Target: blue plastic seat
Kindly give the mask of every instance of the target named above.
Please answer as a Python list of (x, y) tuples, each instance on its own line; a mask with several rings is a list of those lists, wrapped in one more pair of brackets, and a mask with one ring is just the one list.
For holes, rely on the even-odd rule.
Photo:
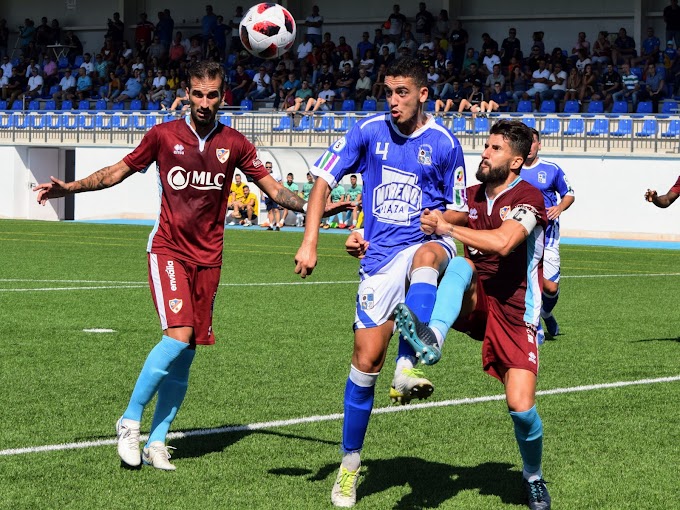
[(325, 113), (321, 118), (319, 125), (313, 128), (315, 132), (327, 132), (332, 131), (335, 121), (335, 115), (331, 113)]
[(637, 76), (639, 80), (642, 80), (643, 74), (643, 70), (641, 67), (637, 66), (630, 68), (631, 73)]
[(219, 116), (219, 122), (224, 125), (228, 127), (231, 127), (231, 115), (225, 113)]
[(356, 122), (356, 118), (352, 115), (348, 114), (344, 114), (341, 121), (340, 125), (334, 128), (334, 132), (345, 132), (349, 130)]
[(96, 114), (94, 120), (94, 124), (97, 129), (106, 130), (110, 130), (112, 126), (112, 116), (105, 114)]
[(0, 110), (7, 110), (7, 101), (5, 100), (0, 100)]
[(675, 137), (680, 136), (680, 120), (672, 120), (669, 124), (667, 130), (662, 133), (661, 132), (661, 136), (665, 138), (671, 138)]
[(84, 114), (82, 113), (77, 116), (77, 127), (81, 129), (90, 130), (94, 130), (96, 126), (95, 120), (95, 116), (90, 114)]
[(60, 108), (62, 111), (71, 110), (73, 109), (73, 105), (71, 100), (64, 100), (63, 102), (62, 100), (61, 108)]
[(585, 127), (585, 123), (583, 119), (579, 118), (570, 119), (566, 128), (563, 133), (566, 136), (572, 136), (579, 135), (583, 134)]
[(310, 130), (313, 126), (313, 117), (310, 115), (306, 115), (302, 117), (298, 126), (293, 127), (294, 132), (295, 131), (303, 131)]
[(147, 104), (147, 111), (159, 111), (160, 109), (160, 101), (149, 101)]
[(540, 131), (540, 135), (545, 135), (547, 136), (554, 135), (560, 132), (560, 120), (556, 118), (548, 118), (543, 121), (543, 126)]
[(142, 110), (142, 101), (138, 99), (135, 99), (130, 101), (130, 110), (134, 111), (138, 111)]
[(556, 111), (556, 104), (554, 100), (543, 100), (541, 103), (540, 107), (539, 112), (544, 113), (555, 113)]
[(435, 101), (429, 98), (425, 105), (425, 111), (428, 112), (434, 112), (435, 108)]
[(28, 110), (35, 111), (40, 109), (40, 102), (37, 100), (32, 100), (29, 102), (28, 109)]
[(587, 132), (587, 136), (595, 136), (606, 135), (609, 131), (609, 119), (595, 119), (592, 129)]
[(661, 114), (675, 114), (679, 113), (678, 105), (678, 101), (669, 100), (665, 100), (662, 106)]
[(350, 99), (345, 99), (347, 100), (344, 100), (341, 106), (341, 110), (344, 111), (354, 111), (356, 110), (356, 106), (354, 100)]
[(78, 110), (81, 110), (88, 111), (90, 107), (90, 101), (88, 100), (80, 100), (78, 104)]
[(365, 111), (377, 111), (377, 101), (373, 99), (365, 99), (363, 102), (362, 106), (362, 110)]
[(649, 114), (653, 113), (653, 105), (652, 101), (640, 101), (637, 106), (636, 113), (641, 114)]
[(56, 101), (51, 99), (50, 99), (45, 102), (45, 107), (44, 109), (48, 111), (52, 111), (56, 110)]
[(67, 57), (65, 56), (60, 56), (57, 62), (58, 68), (59, 69), (65, 69), (69, 67), (69, 62)]
[(278, 125), (273, 127), (273, 131), (278, 132), (285, 131), (289, 131), (292, 127), (292, 117), (289, 115), (283, 115), (280, 119)]
[(628, 113), (628, 102), (626, 101), (615, 101), (611, 113), (616, 114), (623, 114)]
[(251, 79), (257, 74), (257, 71), (253, 69), (246, 69), (245, 72)]
[(112, 110), (124, 110), (124, 102), (120, 101), (122, 102), (114, 102), (112, 105)]
[(227, 58), (225, 64), (225, 68), (227, 69), (231, 69), (236, 63), (237, 57), (235, 53), (230, 53)]
[(107, 101), (104, 99), (98, 99), (96, 102), (95, 106), (95, 110), (99, 111), (103, 111), (107, 109)]
[(73, 114), (61, 114), (60, 117), (60, 126), (65, 129), (71, 130), (77, 128), (78, 120), (78, 116)]
[(536, 128), (536, 118), (532, 116), (526, 116), (519, 119), (528, 127), (534, 129)]
[(0, 129), (9, 129), (14, 127), (15, 123), (15, 117), (13, 113), (5, 114), (0, 113)]
[(617, 129), (611, 132), (612, 136), (620, 137), (629, 136), (632, 134), (632, 123), (633, 125), (632, 119), (621, 119), (618, 123)]
[(641, 131), (636, 132), (635, 135), (641, 137), (649, 137), (656, 136), (658, 123), (655, 119), (648, 119), (643, 122), (643, 125)]
[(530, 100), (520, 100), (518, 103), (516, 111), (518, 112), (527, 113), (531, 113), (533, 110), (533, 102)]
[(134, 129), (141, 130), (146, 130), (147, 128), (146, 124), (147, 120), (147, 115), (138, 115), (136, 114), (132, 116), (133, 122), (132, 124)]
[(462, 116), (454, 118), (452, 123), (451, 130), (454, 134), (466, 132), (467, 128), (467, 118)]
[(579, 113), (580, 111), (580, 106), (578, 101), (576, 100), (569, 100), (565, 102), (563, 113)]
[(82, 55), (76, 55), (74, 59), (74, 63), (73, 67), (75, 68), (79, 68), (80, 66), (84, 61), (84, 56)]
[(45, 97), (45, 99), (51, 99), (55, 93), (59, 92), (60, 88), (59, 85), (54, 85), (50, 87), (50, 88), (47, 95), (49, 97)]
[(41, 116), (41, 127), (45, 129), (58, 129), (60, 125), (60, 115), (53, 113), (46, 113)]
[(471, 134), (484, 133), (488, 133), (489, 129), (489, 119), (485, 117), (477, 117), (472, 120), (472, 129), (466, 129), (465, 132)]
[(253, 109), (253, 104), (252, 100), (248, 99), (245, 99), (241, 101), (240, 105), (240, 109), (243, 111), (252, 111)]
[(11, 110), (18, 111), (23, 110), (23, 104), (21, 100), (16, 100), (12, 102)]
[(589, 103), (587, 112), (593, 114), (600, 114), (604, 113), (604, 105), (603, 101), (598, 101), (600, 100), (592, 101), (592, 99)]

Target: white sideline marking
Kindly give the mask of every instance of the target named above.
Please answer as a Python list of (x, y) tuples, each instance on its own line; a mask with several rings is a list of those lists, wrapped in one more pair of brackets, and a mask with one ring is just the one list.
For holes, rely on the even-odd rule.
[[(22, 279), (0, 279), (0, 283), (7, 282), (63, 283), (67, 284), (80, 283), (116, 284), (114, 285), (107, 285), (72, 287), (15, 288), (4, 289), (0, 289), (0, 292), (30, 292), (86, 290), (124, 289), (143, 288), (148, 288), (147, 282), (123, 282), (107, 281), (85, 280), (44, 280)], [(218, 285), (221, 287), (250, 287), (265, 286), (269, 287), (278, 286), (312, 285), (333, 285), (358, 284), (360, 281), (352, 280), (350, 281), (316, 281), (284, 282), (236, 283), (222, 283)], [(610, 274), (588, 275), (566, 275), (561, 277), (562, 279), (605, 278), (648, 277), (665, 277), (680, 276), (680, 273), (651, 273), (649, 274)]]
[(112, 333), (116, 332), (115, 330), (106, 328), (93, 328), (89, 329), (84, 329), (81, 331), (88, 333)]
[[(177, 439), (237, 432), (253, 431), (257, 430), (291, 426), (307, 423), (316, 423), (339, 420), (343, 418), (342, 412), (333, 414), (312, 416), (290, 419), (255, 423), (251, 424), (172, 433), (168, 434), (167, 439)], [(465, 405), (505, 400), (505, 394), (415, 404), (404, 406), (393, 406), (374, 409), (371, 414), (382, 414), (413, 411), (431, 408)], [(554, 395), (623, 387), (680, 381), (680, 375), (659, 378), (596, 384), (537, 391), (536, 395)], [(0, 456), (5, 456), (89, 448), (118, 444), (116, 439), (79, 442), (0, 450)], [(148, 435), (142, 435), (140, 440), (147, 441)]]

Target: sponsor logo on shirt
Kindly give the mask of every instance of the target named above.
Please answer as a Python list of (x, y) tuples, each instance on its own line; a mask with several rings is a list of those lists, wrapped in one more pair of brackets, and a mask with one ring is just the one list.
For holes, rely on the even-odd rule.
[(511, 209), (511, 207), (509, 206), (503, 206), (505, 207), (501, 207), (499, 213), (500, 213), (500, 217), (503, 222), (506, 218)]
[(228, 160), (230, 153), (230, 149), (219, 148), (217, 150), (216, 148), (216, 153), (217, 159), (221, 162), (219, 163), (224, 163)]
[(534, 364), (537, 364), (537, 357), (535, 353), (533, 352), (529, 352), (528, 361)]
[(340, 156), (329, 151), (326, 151), (323, 155), (321, 160), (319, 164), (319, 168), (329, 173), (336, 165), (340, 160)]
[(426, 144), (421, 146), (418, 151), (417, 159), (420, 164), (428, 166), (432, 165), (432, 157), (431, 159), (432, 151), (432, 147)]
[(465, 186), (465, 172), (463, 167), (461, 166), (460, 166), (455, 169), (454, 178), (455, 179), (454, 183), (454, 187), (457, 188), (464, 188)]
[(173, 154), (178, 155), (184, 155), (184, 149), (183, 145), (179, 144), (174, 145), (174, 149)]
[(547, 182), (547, 176), (546, 172), (542, 171), (541, 171), (537, 173), (538, 182), (544, 184)]
[(412, 218), (421, 214), (422, 198), (422, 191), (417, 182), (417, 178), (415, 174), (389, 167), (383, 165), (382, 172), (382, 182), (373, 190), (373, 213), (377, 220), (386, 223), (402, 225), (409, 225)]
[(361, 294), (359, 300), (361, 310), (369, 310), (373, 308), (375, 304), (374, 299), (374, 290), (371, 288), (366, 288)]
[(477, 220), (478, 218), (478, 211), (475, 209), (477, 208), (472, 208), (469, 212), (469, 218), (473, 220)]
[(260, 158), (257, 158), (253, 160), (252, 164), (254, 168), (258, 168), (263, 165), (262, 164), (261, 160), (258, 159)]
[(171, 311), (176, 314), (182, 309), (183, 301), (182, 299), (172, 299), (168, 301), (168, 305), (169, 305)]
[(333, 151), (338, 152), (339, 152), (344, 148), (346, 144), (346, 140), (345, 137), (342, 138), (336, 141), (332, 147)]
[(172, 189), (179, 191), (184, 189), (189, 186), (198, 190), (222, 190), (226, 174), (218, 173), (214, 175), (210, 172), (201, 170), (187, 170), (180, 166), (175, 166), (168, 171), (167, 179), (168, 183)]
[(170, 284), (170, 288), (173, 292), (177, 290), (176, 280), (176, 276), (174, 266), (174, 261), (169, 260), (166, 266), (165, 271), (168, 276)]

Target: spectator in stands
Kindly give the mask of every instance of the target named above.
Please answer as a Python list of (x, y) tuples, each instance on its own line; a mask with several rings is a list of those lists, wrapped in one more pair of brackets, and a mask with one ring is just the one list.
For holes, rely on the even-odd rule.
[(636, 45), (634, 39), (627, 35), (626, 29), (622, 27), (618, 32), (618, 36), (615, 40), (612, 47), (612, 61), (617, 65), (627, 62), (630, 63), (630, 59), (634, 58), (637, 54), (635, 49)]
[(425, 34), (430, 34), (435, 21), (433, 16), (427, 9), (426, 2), (419, 2), (419, 9), (415, 16), (415, 40), (419, 45), (423, 42)]
[(271, 78), (267, 72), (265, 66), (261, 65), (257, 74), (254, 75), (246, 95), (247, 99), (256, 100), (267, 98), (271, 93)]
[(43, 71), (44, 85), (49, 91), (49, 87), (57, 84), (59, 80), (59, 76), (58, 67), (56, 63), (49, 55), (50, 54), (45, 54), (43, 61)]
[(214, 36), (215, 43), (219, 51), (220, 56), (219, 60), (224, 59), (230, 53), (231, 47), (231, 27), (224, 21), (224, 17), (221, 15), (217, 15), (217, 24), (214, 30)]
[(27, 49), (30, 42), (34, 42), (35, 32), (35, 25), (33, 19), (26, 18), (24, 21), (24, 25), (20, 26), (19, 27), (18, 41), (19, 47), (24, 57), (27, 55)]
[(560, 102), (564, 98), (566, 94), (567, 80), (568, 76), (565, 70), (564, 72), (561, 62), (556, 62), (553, 67), (553, 70), (549, 78), (550, 94), (546, 95), (546, 99), (551, 99), (555, 101), (558, 106)]
[(213, 10), (212, 5), (205, 5), (205, 15), (202, 17), (201, 22), (202, 36), (201, 40), (203, 49), (206, 47), (208, 39), (213, 36), (215, 28), (217, 25), (217, 17)]
[(257, 218), (259, 211), (259, 207), (257, 199), (254, 193), (251, 192), (249, 187), (246, 183), (243, 187), (243, 192), (244, 196), (242, 205), (239, 209), (239, 215), (246, 218), (240, 219), (240, 224), (245, 227), (252, 226), (253, 217)]
[(186, 50), (182, 42), (182, 32), (177, 32), (170, 46), (168, 54), (169, 60), (169, 65), (172, 68), (178, 68), (180, 62), (186, 60)]
[(17, 66), (12, 68), (11, 74), (8, 78), (8, 82), (3, 91), (3, 100), (7, 100), (9, 106), (24, 92), (27, 80), (20, 72), (21, 69)]
[(302, 80), (300, 88), (296, 90), (294, 100), (294, 104), (286, 109), (286, 111), (291, 112), (296, 112), (300, 110), (303, 104), (306, 105), (308, 101), (313, 95), (313, 91), (309, 86), (309, 82), (306, 80)]
[(665, 80), (662, 74), (656, 71), (656, 65), (653, 63), (649, 63), (646, 69), (646, 75), (644, 83), (638, 95), (638, 101), (644, 101), (651, 100), (653, 104), (653, 112), (658, 114), (659, 110), (658, 108), (660, 100), (665, 97)]
[(55, 44), (62, 44), (62, 34), (60, 25), (58, 19), (54, 19), (51, 21), (52, 43)]
[(44, 82), (42, 77), (39, 73), (39, 69), (37, 67), (33, 67), (31, 71), (31, 75), (28, 79), (28, 83), (26, 91), (22, 94), (17, 97), (20, 99), (24, 98), (28, 100), (38, 98), (42, 93), (43, 86)]
[(496, 82), (490, 95), (489, 96), (489, 102), (482, 106), (482, 111), (490, 112), (499, 111), (505, 112), (509, 111), (509, 99), (507, 94), (500, 82)]
[(475, 49), (471, 47), (467, 49), (465, 58), (464, 58), (462, 66), (460, 69), (463, 74), (470, 72), (470, 67), (474, 64), (476, 67), (478, 64), (478, 60), (475, 54)]
[(622, 83), (620, 75), (615, 70), (612, 64), (608, 63), (605, 71), (602, 75), (600, 82), (600, 90), (598, 94), (604, 101), (604, 107), (607, 111), (612, 106), (614, 95), (622, 89)]
[(344, 69), (345, 64), (351, 65), (349, 66), (352, 70), (354, 67), (354, 61), (353, 61), (349, 52), (344, 52), (343, 57), (339, 64), (338, 68), (340, 69)]
[(139, 20), (135, 29), (135, 44), (138, 55), (143, 49), (152, 40), (152, 36), (156, 26), (150, 21), (149, 21), (146, 13), (142, 12), (139, 16)]
[(68, 68), (64, 70), (64, 75), (61, 79), (59, 83), (59, 90), (52, 95), (53, 100), (66, 99), (75, 95), (76, 81), (72, 75), (71, 70), (72, 69)]
[(444, 70), (439, 70), (440, 76), (440, 80), (435, 91), (435, 100), (450, 93), (452, 89), (452, 85), (454, 81), (459, 81), (457, 72), (456, 71), (451, 60), (447, 60)]
[(676, 47), (680, 47), (680, 8), (678, 5), (678, 0), (671, 0), (670, 5), (666, 6), (663, 11), (663, 18), (666, 25), (665, 40), (673, 40)]
[[(167, 79), (163, 69), (157, 69), (155, 75), (153, 79), (151, 88), (147, 94), (147, 100), (153, 102), (159, 101), (165, 98), (166, 94), (165, 93), (167, 83)], [(170, 104), (173, 102), (171, 100)]]
[(336, 94), (342, 100), (348, 99), (353, 93), (354, 88), (356, 79), (349, 64), (345, 64), (342, 72), (338, 77), (336, 81)]
[(566, 92), (565, 97), (565, 101), (574, 100), (578, 100), (578, 98), (582, 83), (582, 76), (574, 66), (570, 70), (567, 80)]
[(587, 65), (592, 63), (585, 50), (579, 50), (576, 61), (575, 59), (574, 65), (581, 75), (583, 74)]
[(375, 69), (375, 60), (373, 57), (373, 51), (370, 49), (366, 51), (364, 58), (361, 59), (359, 63), (359, 67), (365, 69), (367, 74), (370, 76), (372, 75)]
[[(301, 196), (298, 185), (294, 181), (294, 177), (292, 173), (288, 173), (286, 177), (286, 181), (282, 185), (292, 193), (296, 195)], [(289, 211), (287, 208), (283, 208), (280, 221), (278, 224), (279, 227), (284, 227)]]
[(172, 91), (176, 90), (179, 85), (180, 79), (179, 77), (176, 69), (169, 69), (167, 73), (167, 78), (166, 82)]
[[(176, 112), (177, 108), (181, 108), (181, 111), (185, 111), (189, 107), (190, 101), (188, 97), (186, 92), (187, 84), (185, 80), (180, 80), (180, 83), (174, 94), (175, 98), (171, 105), (169, 109)], [(162, 104), (161, 108), (162, 110), (166, 109)]]
[(622, 71), (621, 74), (622, 88), (620, 91), (613, 93), (613, 101), (626, 101), (631, 100), (633, 104), (633, 112), (638, 104), (638, 94), (640, 90), (640, 85), (638, 76), (631, 72), (629, 63), (624, 63), (621, 67)]
[(488, 75), (493, 73), (494, 65), (501, 65), (501, 60), (499, 56), (495, 52), (493, 48), (487, 47), (485, 51), (485, 56), (484, 56), (481, 68), (482, 73)]
[(535, 46), (539, 48), (539, 55), (544, 57), (545, 53), (545, 46), (543, 41), (544, 35), (544, 31), (535, 31), (532, 35), (532, 47)]
[(404, 55), (404, 49), (406, 49), (406, 53), (410, 56), (415, 56), (418, 50), (418, 46), (411, 32), (405, 32), (402, 40), (398, 48), (398, 52), (400, 55)]
[(469, 94), (473, 82), (477, 80), (481, 83), (485, 82), (486, 76), (478, 70), (478, 66), (477, 63), (472, 63), (470, 66), (469, 71), (463, 73), (464, 80), (463, 87), (466, 91), (466, 94)]
[(577, 40), (571, 50), (571, 59), (575, 60), (580, 57), (582, 51), (584, 51), (586, 56), (590, 56), (590, 42), (586, 40), (586, 32), (579, 32), (578, 35)]
[(107, 31), (104, 38), (110, 38), (117, 52), (121, 48), (123, 43), (125, 30), (123, 21), (121, 21), (119, 12), (113, 12), (113, 19), (109, 18), (107, 21)]
[(631, 66), (637, 66), (641, 64), (644, 67), (651, 63), (657, 63), (661, 59), (659, 58), (660, 54), (661, 42), (658, 37), (655, 36), (653, 27), (647, 27), (647, 37), (643, 40), (639, 57), (631, 58)]
[[(302, 196), (305, 201), (308, 201), (312, 189), (314, 184), (314, 179), (311, 173), (307, 172), (306, 176), (307, 180), (303, 185), (302, 192)], [(302, 224), (296, 226), (304, 226), (304, 219)]]
[(357, 175), (350, 175), (350, 186), (346, 188), (345, 199), (351, 202), (353, 209), (348, 210), (343, 214), (344, 218), (339, 225), (339, 228), (348, 228), (352, 230), (356, 228), (358, 216), (361, 210), (362, 196), (362, 186), (357, 184)]
[(69, 47), (67, 55), (70, 65), (74, 65), (75, 57), (83, 54), (83, 46), (79, 38), (74, 33), (71, 29), (66, 34), (64, 42), (65, 46)]
[(485, 98), (482, 88), (482, 84), (480, 80), (474, 80), (471, 91), (467, 98), (463, 98), (460, 102), (458, 112), (462, 113), (469, 109), (473, 116), (482, 111), (482, 103), (484, 102)]
[(500, 54), (501, 61), (504, 66), (508, 66), (511, 58), (514, 57), (521, 61), (522, 57), (521, 46), (520, 40), (516, 36), (516, 29), (512, 26), (508, 32), (508, 37), (503, 40), (501, 44)]
[(549, 59), (549, 63), (548, 68), (552, 71), (556, 63), (560, 63), (563, 71), (570, 67), (568, 64), (568, 60), (566, 56), (563, 52), (561, 48), (555, 47), (551, 53)]
[(119, 57), (123, 57), (126, 61), (129, 61), (133, 56), (133, 51), (129, 44), (127, 40), (123, 40), (119, 52), (118, 50), (118, 55)]
[(127, 80), (125, 84), (125, 88), (118, 97), (118, 101), (122, 102), (130, 100), (138, 99), (142, 92), (143, 86), (143, 77), (139, 69), (135, 69), (132, 76)]
[(329, 80), (323, 81), (322, 90), (318, 94), (316, 99), (312, 98), (308, 99), (305, 109), (306, 112), (312, 111), (313, 113), (319, 110), (327, 111), (333, 109), (333, 102), (335, 98), (335, 92), (332, 88), (332, 84)]
[(232, 30), (231, 32), (232, 36), (231, 41), (231, 50), (237, 52), (244, 48), (240, 40), (239, 25), (243, 17), (243, 6), (237, 6), (234, 15), (228, 23)]
[(353, 56), (353, 51), (351, 46), (346, 42), (346, 38), (344, 36), (340, 36), (338, 40), (338, 44), (335, 49), (336, 56), (342, 56), (345, 52), (349, 53), (351, 59)]
[(490, 48), (494, 50), (494, 53), (498, 53), (499, 47), (498, 42), (492, 39), (488, 33), (483, 33), (481, 37), (483, 42), (481, 49), (482, 52), (485, 56), (487, 48)]
[(92, 62), (91, 55), (90, 53), (85, 53), (83, 56), (83, 61), (80, 65), (79, 68), (84, 68), (87, 75), (92, 75), (93, 72), (94, 74), (94, 62)]
[(106, 38), (103, 46), (100, 51), (100, 55), (101, 54), (104, 61), (114, 64), (117, 59), (117, 53), (110, 38)]
[[(227, 211), (225, 221), (231, 217), (234, 218), (227, 224), (231, 226), (235, 225), (235, 220), (241, 220), (240, 210), (244, 202), (244, 188), (246, 185), (242, 180), (242, 175), (237, 172), (234, 175), (234, 180), (230, 186), (230, 193), (228, 199)], [(269, 171), (270, 175), (272, 173), (271, 162), (266, 162), (264, 167)]]
[(109, 76), (109, 80), (106, 85), (102, 86), (102, 90), (100, 90), (100, 96), (104, 99), (108, 101), (114, 102), (122, 92), (123, 88), (121, 80), (115, 73), (114, 71), (110, 71)]
[(160, 61), (165, 60), (166, 50), (161, 43), (160, 38), (155, 34), (147, 50), (147, 62), (151, 61), (154, 57)]
[(158, 19), (155, 33), (163, 47), (165, 53), (167, 54), (168, 51), (173, 38), (174, 28), (174, 21), (171, 16), (169, 8), (163, 11), (159, 11), (157, 15)]
[(358, 72), (358, 76), (355, 87), (355, 100), (361, 105), (371, 92), (372, 88), (372, 82), (365, 69), (360, 67)]
[(608, 63), (611, 62), (612, 53), (611, 44), (608, 38), (608, 33), (605, 31), (600, 31), (596, 40), (593, 46), (591, 59), (593, 64), (599, 68)]
[(375, 53), (375, 47), (373, 43), (369, 39), (369, 32), (363, 32), (361, 41), (357, 44), (357, 48), (356, 53), (358, 58), (360, 59), (364, 58), (367, 50), (370, 49)]
[(389, 16), (385, 25), (389, 35), (395, 44), (399, 45), (402, 41), (404, 24), (406, 24), (407, 20), (404, 14), (400, 12), (400, 4), (394, 4), (392, 13)]
[(451, 89), (442, 94), (440, 98), (435, 100), (435, 113), (441, 112), (446, 113), (452, 110), (457, 113), (461, 102), (465, 97), (465, 92), (462, 88), (459, 80), (455, 79), (451, 85)]
[[(325, 32), (323, 36), (323, 40), (321, 44), (321, 48), (322, 52), (327, 52), (330, 56), (335, 50), (336, 46), (333, 40), (332, 41), (330, 32)], [(361, 55), (359, 51), (357, 51), (357, 56)], [(368, 36), (367, 32), (364, 33)]]
[(5, 92), (6, 87), (8, 83), (8, 77), (4, 75), (4, 71), (0, 66), (0, 98), (4, 98)]
[(93, 87), (92, 91), (94, 92), (99, 90), (101, 86), (107, 85), (108, 79), (109, 63), (106, 61), (104, 61), (101, 54), (97, 54), (95, 57), (94, 68), (94, 72), (90, 74), (93, 83)]
[(36, 44), (41, 52), (46, 52), (46, 46), (49, 45), (54, 44), (54, 41), (52, 37), (52, 31), (51, 27), (48, 23), (48, 17), (42, 17), (41, 24), (36, 27), (35, 32), (35, 40)]
[(290, 107), (295, 105), (295, 95), (297, 90), (301, 88), (301, 80), (297, 78), (295, 72), (288, 73), (288, 78), (279, 89), (278, 95), (275, 99), (274, 107), (277, 108), (280, 106), (281, 110), (285, 110)]
[(314, 88), (317, 92), (323, 89), (323, 85), (326, 81), (330, 82), (332, 87), (334, 83), (335, 78), (333, 74), (330, 70), (327, 64), (322, 64), (320, 70), (316, 73), (315, 84)]
[(547, 96), (551, 95), (549, 84), (550, 73), (546, 67), (546, 62), (545, 58), (540, 58), (538, 62), (540, 67), (532, 73), (531, 81), (532, 87), (524, 93), (524, 99), (534, 99), (535, 103), (535, 109), (538, 110), (542, 101), (547, 98)]
[(597, 93), (598, 79), (598, 75), (596, 71), (595, 72), (591, 63), (586, 65), (582, 74), (581, 86), (579, 93), (578, 100), (581, 102), (592, 97), (593, 95)]
[(444, 40), (448, 41), (448, 36), (451, 30), (451, 23), (449, 17), (448, 10), (442, 8), (436, 18), (432, 27), (431, 33), (433, 40), (436, 39)]
[[(380, 53), (376, 58), (376, 63), (378, 66), (383, 65), (387, 68), (395, 59), (394, 55), (390, 54), (388, 46), (382, 46)], [(429, 50), (426, 50), (428, 54), (427, 58), (429, 59)]]
[(314, 46), (321, 45), (322, 41), (323, 19), (319, 12), (319, 7), (316, 5), (312, 5), (312, 13), (305, 19), (306, 33), (308, 41)]
[(520, 65), (514, 68), (509, 81), (513, 99), (515, 103), (518, 103), (522, 98), (524, 94), (530, 87), (530, 83), (525, 73), (522, 69)]
[(525, 66), (531, 74), (539, 67), (539, 59), (545, 59), (545, 56), (542, 55), (541, 50), (538, 45), (533, 45), (528, 56), (525, 60)]
[(463, 29), (461, 20), (455, 20), (452, 24), (452, 29), (448, 35), (449, 47), (449, 58), (453, 60), (454, 66), (457, 69), (463, 69), (463, 62), (465, 58), (465, 53), (469, 38), (467, 31)]
[(231, 87), (234, 98), (235, 105), (240, 105), (241, 101), (244, 99), (247, 92), (250, 88), (251, 80), (250, 76), (246, 73), (245, 69), (242, 65), (238, 65), (236, 69), (236, 73), (231, 83)]
[(68, 98), (68, 99), (72, 99), (83, 100), (89, 98), (93, 90), (93, 83), (91, 77), (87, 73), (85, 68), (81, 66), (78, 70), (78, 76), (76, 80), (76, 84), (75, 95)]
[[(333, 189), (328, 197), (328, 203), (334, 203), (344, 201), (346, 193), (343, 184), (338, 183), (336, 187)], [(339, 213), (333, 216), (325, 218), (325, 220), (322, 220), (321, 226), (325, 229), (334, 228), (338, 228), (342, 220), (343, 213)]]
[(13, 67), (14, 67), (8, 55), (6, 55), (2, 57), (2, 63), (0, 66), (3, 70), (4, 71), (4, 75), (7, 77), (11, 76)]
[(386, 67), (384, 64), (380, 64), (374, 81), (372, 89), (371, 96), (377, 100), (383, 99), (385, 83)]
[(298, 61), (304, 60), (308, 55), (312, 52), (313, 46), (309, 40), (307, 34), (303, 34), (302, 40), (297, 47), (296, 53)]
[(488, 96), (493, 92), (495, 83), (500, 83), (502, 90), (505, 90), (505, 78), (501, 72), (501, 68), (500, 64), (495, 64), (493, 67), (492, 72), (486, 77), (484, 90), (488, 98)]

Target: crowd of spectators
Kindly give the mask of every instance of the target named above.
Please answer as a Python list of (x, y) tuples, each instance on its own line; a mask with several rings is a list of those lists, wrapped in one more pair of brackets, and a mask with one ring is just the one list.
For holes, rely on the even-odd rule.
[[(142, 12), (134, 29), (134, 41), (127, 43), (125, 27), (118, 13), (113, 13), (99, 50), (85, 53), (81, 42), (71, 30), (63, 34), (58, 21), (42, 18), (39, 27), (29, 18), (19, 30), (17, 45), (21, 58), (10, 58), (7, 46), (8, 32), (5, 20), (0, 20), (0, 83), (2, 98), (10, 103), (17, 99), (52, 98), (56, 100), (102, 98), (112, 102), (138, 100), (146, 107), (176, 109), (187, 106), (184, 90), (187, 68), (195, 61), (209, 58), (223, 63), (228, 72), (224, 105), (240, 105), (243, 100), (270, 102), (278, 111), (313, 111), (333, 109), (344, 100), (354, 100), (359, 109), (365, 100), (384, 100), (384, 72), (391, 62), (408, 54), (419, 58), (427, 71), (430, 94), (436, 111), (477, 112), (513, 110), (521, 100), (529, 100), (536, 111), (545, 100), (555, 100), (559, 108), (567, 101), (601, 100), (609, 110), (615, 101), (629, 101), (633, 110), (639, 101), (652, 101), (656, 112), (660, 101), (678, 93), (680, 69), (677, 46), (680, 35), (680, 8), (675, 0), (663, 11), (667, 29), (662, 42), (650, 27), (639, 48), (623, 27), (614, 35), (601, 31), (591, 45), (586, 32), (577, 33), (573, 47), (546, 49), (543, 31), (534, 31), (528, 44), (522, 44), (515, 28), (510, 28), (500, 44), (487, 32), (476, 45), (459, 20), (451, 20), (443, 8), (435, 17), (422, 1), (411, 18), (404, 15), (397, 3), (384, 23), (351, 44), (323, 29), (323, 17), (317, 5), (299, 26), (299, 44), (278, 60), (258, 60), (242, 48), (237, 30), (244, 11), (239, 5), (228, 21), (207, 4), (199, 33), (188, 36), (175, 29), (170, 10), (158, 12), (155, 24)], [(52, 51), (54, 44), (62, 45), (66, 56), (58, 61)]]

